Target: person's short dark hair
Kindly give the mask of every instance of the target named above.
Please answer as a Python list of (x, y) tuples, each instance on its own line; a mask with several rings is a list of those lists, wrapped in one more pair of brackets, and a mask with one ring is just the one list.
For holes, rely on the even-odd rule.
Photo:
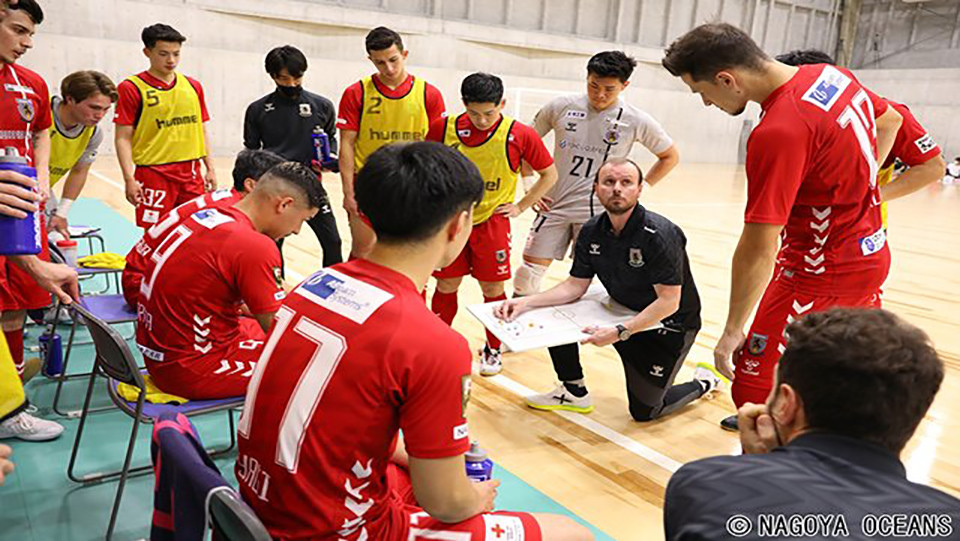
[(273, 152), (265, 150), (244, 149), (238, 153), (232, 170), (233, 184), (235, 190), (242, 192), (245, 188), (244, 182), (247, 178), (258, 179), (266, 172), (273, 167), (285, 161), (284, 158)]
[(610, 77), (616, 77), (623, 83), (627, 82), (630, 78), (638, 62), (634, 58), (627, 55), (622, 51), (615, 50), (613, 51), (603, 51), (592, 56), (587, 65), (587, 72), (597, 77), (605, 78)]
[(34, 0), (20, 0), (16, 5), (8, 5), (8, 9), (22, 11), (26, 13), (37, 26), (42, 23), (44, 19), (44, 14), (39, 4)]
[(395, 44), (400, 52), (404, 50), (403, 42), (401, 36), (395, 31), (383, 26), (380, 26), (370, 31), (365, 38), (365, 46), (368, 53), (388, 49)]
[(944, 376), (943, 363), (923, 331), (885, 310), (838, 308), (805, 316), (786, 327), (786, 348), (778, 364), (777, 384), (789, 384), (800, 396), (809, 428), (852, 437), (875, 444), (898, 454), (912, 435), (933, 401)]
[(297, 78), (303, 76), (308, 67), (308, 63), (304, 54), (298, 49), (289, 45), (277, 47), (268, 52), (265, 59), (265, 68), (268, 74), (272, 77), (277, 77), (284, 68), (293, 77)]
[(415, 243), (429, 238), (454, 216), (481, 201), (483, 194), (483, 180), (476, 166), (457, 150), (435, 142), (415, 142), (417, 143), (387, 145), (374, 152), (357, 175), (355, 186), (355, 196), (359, 208), (370, 221), (380, 243)]
[(497, 76), (488, 73), (478, 72), (468, 76), (462, 81), (461, 88), (461, 98), (465, 104), (476, 103), (489, 103), (500, 104), (503, 98), (504, 90), (502, 80)]
[(161, 41), (166, 42), (178, 43), (182, 44), (187, 38), (171, 26), (161, 23), (156, 23), (143, 29), (141, 35), (142, 42), (146, 48), (151, 48), (155, 47), (156, 43)]
[(793, 50), (776, 56), (775, 60), (791, 66), (796, 66), (814, 64), (825, 64), (836, 65), (835, 60), (827, 53), (817, 49), (806, 49), (802, 50)]
[(759, 70), (769, 57), (745, 31), (727, 23), (710, 23), (696, 27), (676, 40), (667, 48), (662, 64), (671, 74), (678, 77), (687, 73), (695, 82), (713, 78), (718, 72), (737, 67)]
[(310, 168), (298, 162), (285, 161), (275, 165), (266, 171), (258, 180), (257, 189), (261, 189), (261, 185), (266, 189), (270, 189), (273, 184), (278, 181), (286, 188), (293, 188), (310, 208), (319, 208), (328, 203), (328, 197), (317, 178), (317, 174)]
[(613, 157), (606, 160), (597, 171), (594, 182), (599, 182), (600, 174), (605, 167), (609, 166), (629, 164), (633, 166), (638, 173), (638, 183), (642, 182), (644, 177), (642, 170), (636, 162), (629, 158), (625, 157)]

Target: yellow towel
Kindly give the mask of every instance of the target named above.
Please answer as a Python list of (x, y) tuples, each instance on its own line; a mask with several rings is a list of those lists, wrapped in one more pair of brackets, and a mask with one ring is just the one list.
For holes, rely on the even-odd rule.
[(104, 252), (79, 258), (78, 263), (79, 267), (91, 268), (114, 269), (122, 270), (125, 266), (125, 257), (119, 254), (110, 252)]
[[(186, 403), (190, 400), (179, 396), (165, 393), (156, 386), (149, 374), (144, 374), (144, 381), (146, 385), (146, 401), (155, 404), (168, 404), (181, 405)], [(132, 402), (137, 402), (139, 395), (139, 389), (134, 386), (123, 383), (117, 384), (117, 393), (125, 400)]]

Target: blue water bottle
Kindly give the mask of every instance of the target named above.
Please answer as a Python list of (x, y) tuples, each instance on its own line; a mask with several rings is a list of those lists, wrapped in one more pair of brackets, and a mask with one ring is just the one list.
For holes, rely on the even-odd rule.
[(331, 161), (330, 146), (328, 135), (322, 129), (317, 133), (312, 134), (314, 149), (314, 156), (316, 161), (324, 165)]
[(58, 333), (53, 333), (52, 337), (49, 333), (44, 333), (39, 338), (41, 357), (43, 360), (43, 371), (46, 376), (57, 376), (61, 374), (63, 369), (62, 344), (61, 337)]
[(466, 454), (466, 468), (467, 476), (474, 482), (481, 482), (491, 480), (494, 464), (492, 460), (488, 458), (485, 450), (479, 446), (478, 442), (471, 442), (470, 450)]
[[(28, 212), (26, 218), (15, 218), (10, 216), (0, 215), (0, 255), (15, 255), (36, 254), (40, 253), (42, 244), (40, 224), (40, 218), (37, 212)], [(27, 176), (35, 180), (37, 176), (35, 168), (28, 166), (26, 158), (20, 156), (15, 147), (8, 147), (3, 155), (0, 155), (0, 170), (10, 170)]]

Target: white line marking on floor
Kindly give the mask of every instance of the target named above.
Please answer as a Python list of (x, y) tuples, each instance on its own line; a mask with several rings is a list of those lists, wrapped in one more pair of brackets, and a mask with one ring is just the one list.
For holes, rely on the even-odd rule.
[(125, 190), (125, 186), (121, 184), (107, 176), (100, 173), (95, 170), (91, 170), (90, 173), (107, 183), (118, 188)]
[[(585, 415), (566, 411), (554, 411), (552, 412), (577, 425), (588, 430), (601, 437), (648, 461), (653, 463), (670, 472), (674, 472), (682, 466), (682, 464), (664, 455), (589, 418)], [(531, 389), (502, 375), (497, 375), (485, 379), (521, 397), (536, 394)]]

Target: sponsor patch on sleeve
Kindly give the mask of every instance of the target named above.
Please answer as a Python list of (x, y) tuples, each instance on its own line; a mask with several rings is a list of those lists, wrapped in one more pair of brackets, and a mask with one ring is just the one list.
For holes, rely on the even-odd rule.
[(467, 423), (463, 423), (463, 424), (453, 427), (453, 440), (459, 440), (464, 439), (468, 437), (468, 427)]
[(802, 100), (817, 106), (825, 111), (829, 111), (850, 84), (852, 80), (843, 73), (834, 67), (827, 65), (813, 84), (804, 94)]
[(914, 143), (920, 152), (924, 154), (933, 150), (937, 148), (937, 144), (929, 134), (924, 134), (921, 138), (917, 139)]

